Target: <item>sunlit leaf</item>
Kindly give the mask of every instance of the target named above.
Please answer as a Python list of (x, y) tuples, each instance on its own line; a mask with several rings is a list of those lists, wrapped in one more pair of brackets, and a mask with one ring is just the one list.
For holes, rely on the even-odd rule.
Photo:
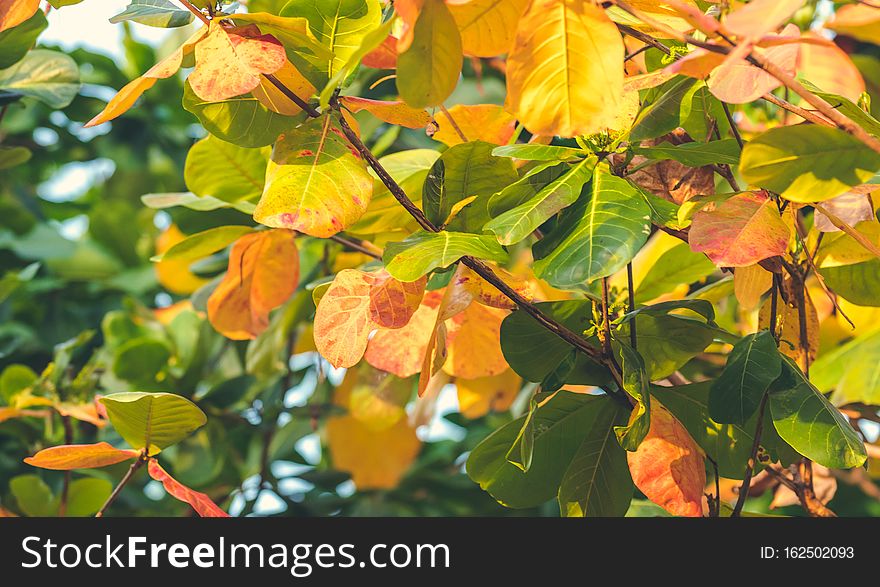
[(118, 449), (105, 442), (95, 444), (83, 445), (62, 445), (41, 450), (32, 457), (24, 459), (26, 463), (36, 467), (55, 470), (66, 470), (104, 467), (139, 457), (139, 451), (128, 449)]

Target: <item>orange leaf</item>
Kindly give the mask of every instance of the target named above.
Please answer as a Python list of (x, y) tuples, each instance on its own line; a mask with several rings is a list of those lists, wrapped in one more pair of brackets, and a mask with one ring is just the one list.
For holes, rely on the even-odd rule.
[(119, 463), (139, 456), (138, 451), (130, 449), (118, 449), (105, 442), (100, 442), (95, 444), (81, 445), (64, 445), (52, 447), (40, 451), (32, 457), (25, 458), (24, 462), (36, 467), (55, 470), (67, 470), (87, 468), (99, 468)]
[(344, 96), (340, 100), (351, 112), (358, 112), (362, 110), (366, 110), (384, 122), (409, 128), (423, 128), (431, 122), (431, 118), (425, 110), (411, 107), (402, 101), (382, 101), (350, 96)]
[(695, 214), (689, 233), (689, 240), (692, 251), (704, 252), (717, 266), (744, 267), (770, 257), (783, 254), (787, 249), (790, 233), (789, 229), (782, 219), (774, 202), (763, 192), (743, 192), (729, 198), (712, 211), (700, 211)]
[[(479, 303), (496, 308), (507, 309), (516, 309), (516, 304), (494, 286), (466, 267), (460, 276), (459, 281), (466, 291)], [(493, 267), (494, 273), (504, 282), (518, 293), (527, 299), (534, 298), (535, 282), (523, 275), (515, 275), (500, 267)]]
[(469, 379), (496, 375), (506, 370), (508, 366), (501, 350), (500, 341), (500, 333), (501, 323), (507, 315), (508, 311), (479, 304), (471, 304), (462, 312), (451, 318), (447, 338), (448, 358), (443, 369), (451, 375)]
[(819, 43), (806, 43), (801, 46), (799, 60), (798, 73), (823, 91), (841, 95), (857, 103), (865, 88), (865, 80), (847, 53), (841, 49), (834, 43), (812, 32), (804, 33), (804, 38), (820, 41)]
[(248, 234), (238, 239), (231, 249), (227, 273), (221, 282), (208, 299), (207, 306), (209, 320), (216, 330), (231, 339), (242, 340), (255, 338), (268, 327), (270, 311), (284, 303), (296, 289), (299, 277), (299, 257), (294, 238), (295, 232), (283, 229), (274, 229)]
[[(157, 262), (154, 267), (158, 281), (166, 289), (173, 293), (185, 295), (190, 294), (208, 282), (208, 280), (197, 276), (190, 271), (189, 266), (192, 261), (185, 259), (173, 259)], [(180, 231), (176, 224), (172, 224), (156, 238), (156, 254), (162, 254), (176, 244), (186, 238), (185, 234)]]
[(434, 327), (443, 295), (443, 290), (434, 290), (425, 294), (420, 306), (413, 315), (407, 325), (399, 329), (379, 330), (369, 342), (364, 357), (368, 363), (374, 367), (394, 374), (403, 378), (410, 377), (421, 370), (424, 355), (434, 331)]
[(448, 0), (447, 3), (459, 29), (462, 39), (462, 46), (465, 54), (477, 57), (491, 57), (507, 53), (513, 41), (517, 26), (518, 19), (528, 5), (528, 0)]
[(401, 282), (390, 276), (387, 271), (383, 270), (375, 273), (366, 274), (370, 282), (369, 301), (369, 310), (372, 321), (378, 326), (393, 329), (400, 329), (408, 323), (419, 306), (423, 297), (427, 279), (426, 275), (414, 282)]
[(724, 27), (729, 31), (741, 37), (758, 38), (770, 32), (775, 30), (785, 22), (804, 4), (804, 0), (754, 0), (727, 15), (723, 22)]
[(39, 0), (0, 0), (0, 32), (7, 30), (18, 25), (32, 17), (36, 12), (39, 7)]
[(400, 18), (403, 24), (400, 36), (397, 40), (396, 47), (396, 52), (398, 55), (406, 51), (411, 45), (413, 41), (415, 24), (424, 5), (425, 0), (396, 0), (394, 4), (394, 10)]
[(212, 21), (206, 38), (195, 46), (196, 66), (188, 79), (194, 93), (203, 100), (210, 102), (218, 102), (250, 92), (260, 84), (260, 74), (274, 73), (284, 66), (287, 57), (283, 45), (271, 35), (255, 35), (253, 26), (240, 29), (224, 29), (219, 21)]
[[(513, 134), (515, 127), (515, 118), (501, 106), (490, 104), (468, 105), (457, 104), (448, 109), (449, 114), (462, 133), (469, 141), (480, 140), (494, 144), (501, 145), (507, 144)], [(441, 111), (436, 114), (436, 120), (439, 124), (439, 128), (431, 137), (451, 147), (464, 142), (445, 112)]]
[(458, 397), (460, 412), (467, 418), (477, 418), (486, 414), (490, 411), (502, 412), (508, 410), (521, 389), (522, 380), (511, 368), (501, 374), (469, 380), (459, 378), (455, 381)]
[[(262, 104), (270, 110), (283, 115), (292, 116), (300, 113), (302, 109), (265, 77), (261, 74), (259, 84), (252, 91), (253, 96)], [(296, 95), (304, 100), (308, 100), (316, 92), (316, 88), (305, 78), (293, 64), (286, 60), (284, 65), (272, 75)]]
[(170, 476), (159, 464), (155, 459), (150, 459), (148, 463), (148, 473), (153, 479), (162, 483), (164, 488), (171, 496), (192, 506), (195, 511), (202, 517), (229, 517), (229, 515), (213, 502), (210, 497), (203, 493), (194, 490), (182, 484)]
[(395, 69), (397, 65), (397, 47), (398, 39), (390, 34), (380, 45), (365, 55), (361, 62), (365, 66), (378, 69)]
[(95, 402), (90, 402), (85, 404), (60, 403), (55, 406), (56, 411), (62, 416), (68, 416), (78, 420), (90, 423), (99, 428), (106, 426), (107, 420), (100, 417)]
[(657, 401), (652, 403), (650, 429), (636, 451), (626, 453), (633, 482), (647, 498), (673, 515), (692, 517), (702, 517), (702, 498), (706, 483), (704, 460), (699, 448), (681, 423)]

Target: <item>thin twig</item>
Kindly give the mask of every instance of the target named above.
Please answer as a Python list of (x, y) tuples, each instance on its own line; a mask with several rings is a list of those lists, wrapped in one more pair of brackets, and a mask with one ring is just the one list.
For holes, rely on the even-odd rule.
[(329, 237), (329, 239), (339, 243), (345, 247), (369, 256), (377, 260), (382, 260), (382, 254), (373, 248), (371, 242), (368, 247), (366, 241), (361, 241), (357, 240), (337, 234)]
[(825, 215), (833, 225), (855, 240), (857, 243), (880, 259), (880, 248), (872, 242), (864, 235), (848, 224), (820, 203), (814, 204), (815, 209)]
[(116, 486), (111, 494), (94, 517), (103, 517), (105, 512), (116, 499), (121, 491), (127, 484), (138, 470), (148, 462), (148, 458), (143, 451), (130, 467), (125, 475)]
[(188, 0), (177, 0), (183, 5), (206, 25), (210, 25), (210, 20), (201, 10), (196, 7)]
[(730, 126), (735, 139), (739, 146), (740, 150), (742, 150), (744, 146), (744, 142), (734, 119), (727, 103), (722, 101), (721, 104), (726, 117)]
[(441, 104), (439, 108), (449, 121), (454, 130), (461, 140), (468, 143), (468, 139), (460, 127), (445, 106)]
[(732, 513), (730, 517), (739, 517), (744, 506), (749, 490), (762, 434), (765, 407), (769, 396), (766, 391), (762, 397), (758, 410), (753, 443), (736, 503)]
[[(632, 263), (630, 262), (626, 265), (627, 271), (628, 295), (628, 306), (627, 310), (629, 314), (635, 310), (634, 285)], [(633, 316), (629, 323), (630, 333), (630, 343), (633, 350), (637, 350), (637, 339), (636, 316)]]
[[(67, 511), (69, 490), (71, 479), (71, 470), (66, 470), (64, 476), (59, 508), (59, 516), (62, 517), (66, 516)], [(65, 445), (71, 445), (73, 442), (73, 429), (69, 416), (61, 416), (61, 419), (64, 430)]]

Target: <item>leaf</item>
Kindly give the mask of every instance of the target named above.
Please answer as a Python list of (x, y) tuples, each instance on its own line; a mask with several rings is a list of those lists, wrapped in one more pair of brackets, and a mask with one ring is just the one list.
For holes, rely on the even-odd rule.
[[(465, 266), (458, 277), (462, 286), (477, 302), (491, 307), (514, 310), (517, 305), (493, 285)], [(515, 275), (500, 267), (492, 267), (494, 274), (512, 289), (527, 299), (532, 299), (535, 286), (534, 281), (520, 275)]]
[[(452, 317), (448, 326), (446, 342), (447, 358), (443, 367), (446, 372), (453, 376), (472, 379), (497, 375), (509, 369), (500, 345), (500, 332), (501, 324), (508, 311), (479, 304), (471, 303), (466, 309)], [(479, 360), (473, 359), (479, 356)]]
[(716, 268), (712, 262), (703, 255), (692, 252), (687, 243), (682, 242), (675, 245), (661, 255), (653, 264), (635, 288), (635, 300), (637, 304), (647, 302), (672, 291), (684, 284), (691, 284), (701, 280), (714, 272)]
[[(800, 319), (794, 296), (791, 291), (792, 285), (787, 280), (783, 286), (789, 289), (789, 303), (780, 297), (777, 304), (777, 332), (780, 342), (779, 349), (781, 353), (794, 359), (800, 364), (804, 364), (807, 349), (802, 348), (800, 333)], [(805, 301), (807, 342), (810, 361), (815, 360), (819, 347), (819, 321), (816, 309), (808, 294)], [(770, 323), (771, 299), (767, 298), (759, 311), (758, 324), (760, 329), (769, 329)]]
[[(830, 212), (840, 220), (853, 227), (860, 222), (873, 220), (874, 212), (870, 197), (872, 191), (875, 186), (869, 185), (867, 186), (858, 186), (852, 190), (823, 203), (822, 207)], [(823, 232), (841, 232), (840, 228), (833, 223), (827, 216), (817, 209), (814, 214), (814, 225), (817, 230)]]
[(286, 56), (284, 48), (279, 41), (270, 35), (242, 34), (231, 32), (223, 27), (220, 21), (212, 21), (207, 34), (195, 47), (195, 68), (188, 78), (190, 86), (197, 97), (208, 102), (222, 101), (251, 92), (260, 82), (260, 74), (270, 74), (280, 69), (286, 62)]
[(277, 229), (248, 234), (238, 239), (231, 249), (227, 273), (207, 301), (208, 317), (213, 327), (225, 336), (234, 340), (253, 339), (269, 326), (269, 312), (286, 301), (296, 289), (299, 278), (299, 257), (294, 238), (295, 234), (289, 230)]
[[(270, 111), (287, 116), (295, 116), (302, 112), (301, 107), (264, 75), (261, 75), (258, 86), (252, 90), (252, 96)], [(274, 78), (296, 96), (306, 101), (316, 92), (316, 88), (289, 61), (285, 61), (284, 65), (272, 74)]]
[(528, 144), (517, 144), (496, 147), (491, 153), (495, 156), (516, 158), (531, 161), (571, 161), (589, 155), (583, 150), (570, 147), (550, 145)]
[[(162, 286), (173, 293), (182, 294), (190, 294), (206, 284), (207, 280), (201, 278), (192, 273), (189, 268), (190, 262), (186, 260), (169, 260), (156, 263), (154, 267), (157, 279)], [(158, 236), (156, 240), (156, 255), (161, 255), (177, 244), (185, 240), (187, 236), (182, 233), (176, 225), (172, 225)]]
[[(665, 378), (683, 366), (694, 357), (705, 350), (714, 338), (713, 330), (700, 321), (669, 315), (659, 315), (641, 314), (637, 320), (637, 347), (645, 361), (649, 380), (654, 381)], [(628, 336), (629, 325), (624, 323), (621, 327), (621, 338)]]
[[(515, 43), (507, 58), (507, 107), (532, 134), (568, 137), (591, 134), (613, 125), (623, 99), (623, 69), (624, 45), (618, 30), (602, 8), (592, 3), (578, 0), (537, 0), (530, 3), (518, 23)], [(591, 92), (579, 91), (576, 83), (584, 79), (603, 91)]]
[(176, 243), (163, 253), (153, 258), (155, 261), (180, 260), (190, 261), (202, 258), (221, 250), (241, 237), (253, 231), (252, 227), (233, 225), (216, 227), (187, 237), (183, 240)]
[(711, 211), (699, 211), (694, 216), (689, 233), (689, 242), (692, 250), (705, 253), (716, 265), (738, 267), (748, 266), (767, 258), (786, 253), (790, 236), (789, 228), (782, 219), (775, 203), (763, 192), (743, 192), (727, 199)]
[(329, 116), (311, 120), (283, 136), (275, 145), (266, 173), (265, 189), (254, 213), (254, 219), (262, 224), (277, 228), (287, 228), (322, 238), (332, 236), (357, 221), (369, 205), (373, 183), (364, 162)]
[(636, 188), (623, 179), (612, 175), (606, 166), (598, 166), (594, 172), (590, 193), (584, 195), (564, 212), (558, 225), (550, 235), (532, 247), (538, 261), (533, 264), (535, 274), (556, 287), (565, 289), (582, 287), (599, 278), (613, 274), (625, 266), (645, 243), (650, 232), (650, 210)]
[(456, 378), (455, 383), (457, 391), (459, 409), (462, 415), (471, 419), (476, 419), (490, 412), (506, 412), (511, 406), (521, 389), (523, 380), (510, 368), (505, 371), (496, 375), (472, 379)]
[(128, 449), (118, 449), (105, 442), (100, 442), (95, 444), (67, 445), (56, 446), (41, 450), (32, 457), (25, 458), (24, 462), (30, 465), (46, 469), (59, 470), (67, 470), (104, 467), (139, 457), (139, 451)]
[(58, 498), (54, 497), (51, 490), (42, 479), (36, 475), (19, 475), (9, 480), (9, 490), (16, 500), (20, 511), (30, 517), (48, 517), (56, 514), (59, 502)]
[(719, 377), (712, 383), (709, 399), (709, 412), (712, 420), (720, 423), (745, 424), (756, 411), (766, 390), (781, 375), (782, 363), (773, 335), (768, 331), (764, 330), (745, 337), (735, 345), (728, 357), (726, 366)]
[(511, 245), (525, 239), (543, 224), (564, 208), (574, 203), (581, 195), (582, 189), (591, 179), (596, 162), (595, 158), (590, 157), (575, 164), (562, 175), (545, 186), (530, 200), (495, 217), (484, 226), (484, 231), (494, 232), (501, 245)]
[(648, 434), (635, 452), (626, 454), (633, 482), (646, 497), (673, 515), (689, 517), (701, 517), (703, 492), (706, 485), (706, 477), (704, 460), (699, 448), (682, 424), (663, 406), (655, 402)]
[(463, 52), (467, 55), (478, 57), (491, 57), (507, 53), (513, 42), (518, 20), (526, 7), (528, 0), (473, 0), (466, 2), (449, 4), (449, 9), (457, 25), (461, 35)]
[(746, 181), (778, 193), (786, 199), (797, 202), (818, 202), (830, 199), (845, 193), (852, 187), (866, 182), (880, 167), (880, 156), (851, 136), (835, 128), (798, 125), (773, 129), (762, 134), (750, 141), (743, 150), (740, 171)]
[(679, 125), (682, 100), (688, 95), (696, 84), (695, 80), (685, 77), (676, 76), (653, 91), (655, 98), (642, 108), (630, 130), (630, 140), (634, 142), (659, 137), (675, 130)]
[(820, 268), (820, 272), (828, 285), (835, 293), (848, 301), (858, 305), (875, 307), (880, 306), (880, 299), (877, 295), (878, 288), (880, 288), (880, 258), (848, 265)]
[(774, 427), (781, 437), (801, 454), (826, 467), (843, 469), (861, 466), (867, 458), (863, 442), (847, 420), (803, 375), (796, 365), (786, 357), (783, 361), (783, 374), (770, 391), (769, 401)]
[(449, 8), (443, 0), (419, 0), (420, 7), (411, 32), (410, 43), (398, 41), (397, 76), (397, 85), (401, 98), (413, 108), (422, 108), (441, 104), (451, 95), (457, 84), (463, 61), (461, 36)]
[(274, 143), (280, 135), (294, 127), (300, 119), (286, 116), (276, 113), (264, 106), (254, 96), (242, 96), (218, 102), (203, 101), (197, 97), (188, 83), (184, 85), (183, 108), (195, 115), (209, 133), (224, 141), (243, 147), (250, 148), (262, 147)]
[[(505, 145), (513, 135), (515, 127), (515, 119), (502, 106), (491, 104), (479, 104), (475, 105), (455, 104), (446, 111), (441, 110), (435, 114), (435, 120), (439, 127), (432, 138), (450, 147), (470, 141), (481, 141), (497, 145)], [(466, 137), (466, 141), (459, 135), (459, 131)], [(461, 5), (452, 5), (449, 9), (453, 9)], [(493, 151), (492, 156), (500, 156)], [(497, 4), (507, 4), (505, 1)]]
[(110, 18), (110, 22), (115, 24), (126, 21), (132, 21), (150, 26), (165, 28), (171, 28), (185, 26), (193, 21), (194, 16), (191, 12), (179, 9), (168, 0), (131, 0), (130, 4), (126, 7), (124, 11)]
[(810, 378), (818, 390), (824, 392), (833, 390), (831, 401), (836, 407), (858, 402), (868, 405), (880, 405), (880, 340), (880, 330), (873, 329), (828, 352), (823, 353), (816, 362), (811, 365)]
[(179, 442), (206, 423), (206, 416), (195, 404), (183, 397), (172, 393), (159, 393), (128, 392), (106, 395), (99, 400), (106, 408), (108, 417), (117, 432), (134, 448), (138, 450), (145, 449), (148, 455), (152, 456), (164, 449)]
[(79, 70), (75, 61), (64, 53), (42, 49), (35, 49), (28, 52), (25, 57), (10, 67), (0, 71), (0, 90), (14, 92), (40, 101), (54, 109), (62, 109), (69, 105), (79, 92), (80, 86)]
[(633, 152), (649, 159), (662, 160), (671, 159), (692, 167), (697, 167), (716, 164), (738, 165), (740, 156), (740, 149), (735, 139), (722, 139), (705, 143), (693, 142), (674, 145), (663, 143), (657, 146), (647, 147), (634, 147)]
[(743, 309), (748, 311), (757, 308), (761, 301), (761, 296), (771, 288), (773, 279), (772, 274), (757, 264), (737, 268), (734, 273), (734, 286), (735, 296), (738, 302)]
[[(685, 427), (704, 452), (716, 462), (721, 476), (734, 479), (741, 479), (748, 459), (751, 455), (756, 416), (752, 417), (745, 425), (729, 424), (720, 424), (710, 418), (708, 406), (711, 381), (672, 387), (652, 386), (651, 392)], [(769, 440), (768, 436), (764, 436), (764, 445)]]
[(0, 147), (0, 170), (11, 168), (23, 164), (30, 160), (32, 156), (32, 152), (26, 147), (17, 146), (15, 147)]
[(798, 9), (804, 4), (803, 0), (754, 0), (730, 13), (723, 19), (723, 24), (726, 29), (741, 37), (759, 38), (775, 30), (791, 18)]
[(243, 201), (231, 203), (222, 201), (212, 197), (199, 197), (191, 193), (185, 192), (181, 193), (147, 194), (141, 196), (142, 203), (150, 209), (165, 209), (178, 206), (182, 206), (192, 210), (203, 211), (208, 211), (226, 208), (232, 208), (251, 216), (255, 207), (253, 203)]
[(420, 231), (411, 235), (402, 241), (387, 244), (383, 258), (387, 270), (392, 276), (401, 281), (415, 281), (435, 269), (448, 267), (464, 256), (471, 256), (483, 260), (495, 261), (500, 263), (507, 261), (507, 254), (491, 236), (442, 231), (435, 233)]
[(371, 320), (378, 326), (385, 328), (398, 329), (406, 325), (420, 305), (427, 281), (425, 277), (411, 282), (402, 282), (393, 278), (385, 271), (367, 274), (370, 285), (369, 298), (369, 311)]
[(35, 14), (39, 7), (39, 0), (0, 0), (0, 32), (15, 27), (31, 18)]
[(626, 453), (615, 440), (613, 432), (616, 424), (623, 422), (626, 417), (626, 410), (619, 404), (606, 398), (602, 409), (586, 433), (560, 482), (558, 497), (561, 515), (569, 517), (601, 517), (622, 516), (629, 508), (633, 493), (633, 483), (627, 466)]
[[(437, 226), (449, 224), (450, 229), (465, 232), (480, 232), (484, 224), (489, 220), (488, 205), (489, 198), (497, 191), (497, 186), (512, 183), (518, 178), (513, 162), (509, 159), (492, 156), (492, 144), (479, 141), (473, 141), (454, 146), (444, 152), (432, 167), (424, 184), (422, 194), (422, 205), (428, 219)], [(477, 197), (472, 202), (454, 214), (456, 206), (470, 197)]]
[(615, 408), (610, 398), (560, 391), (537, 409), (534, 415), (534, 442), (532, 463), (527, 472), (508, 461), (506, 456), (523, 426), (525, 417), (521, 417), (497, 429), (479, 444), (469, 455), (466, 466), (467, 474), (503, 506), (514, 508), (524, 508), (537, 506), (557, 495), (561, 481), (583, 442), (586, 431), (594, 430), (594, 424), (610, 410)]
[[(527, 381), (541, 382), (567, 358), (572, 349), (571, 345), (548, 330), (535, 319), (522, 310), (515, 310), (503, 321), (500, 333), (501, 346), (505, 359), (515, 371)], [(588, 300), (567, 300), (554, 302), (540, 302), (535, 305), (542, 313), (551, 317), (574, 332), (584, 332), (590, 328), (592, 320), (592, 302)], [(584, 356), (580, 355), (568, 383), (601, 385), (608, 381), (607, 371)], [(593, 336), (585, 339), (598, 347), (598, 340)]]
[(294, 0), (287, 3), (279, 14), (284, 17), (305, 17), (308, 21), (309, 29), (321, 45), (332, 52), (332, 57), (321, 62), (312, 60), (322, 73), (331, 78), (344, 67), (349, 58), (356, 52), (365, 36), (378, 27), (383, 19), (379, 0), (334, 0), (322, 2), (315, 2), (307, 0)]
[(69, 487), (66, 512), (66, 517), (83, 517), (92, 516), (100, 510), (113, 491), (113, 485), (109, 480), (94, 478), (83, 478), (72, 481)]
[(268, 149), (248, 149), (229, 143), (209, 134), (207, 137), (195, 143), (188, 152), (184, 170), (184, 179), (189, 190), (201, 197), (212, 197), (229, 202), (253, 199), (263, 192), (265, 171), (269, 154)]
[(151, 478), (162, 483), (165, 490), (173, 497), (190, 505), (200, 517), (229, 517), (229, 515), (215, 504), (206, 494), (196, 491), (183, 485), (168, 474), (155, 459), (150, 459), (148, 463), (148, 472)]
[(31, 388), (38, 381), (38, 376), (29, 366), (18, 364), (12, 364), (5, 367), (0, 377), (0, 395), (8, 405), (13, 405), (15, 396)]
[(812, 41), (800, 44), (799, 53), (798, 73), (818, 87), (827, 92), (843, 96), (852, 101), (858, 101), (866, 87), (864, 78), (848, 54), (832, 41), (831, 41), (811, 31), (805, 34), (805, 39)]
[(826, 24), (827, 28), (866, 42), (876, 44), (880, 41), (880, 15), (874, 6), (855, 4), (838, 7), (835, 11), (833, 19)]
[(626, 426), (615, 426), (614, 431), (620, 446), (627, 451), (635, 451), (648, 433), (651, 419), (650, 383), (644, 361), (639, 353), (624, 343), (618, 343), (619, 351), (622, 358), (621, 365), (623, 384), (624, 389), (629, 396), (636, 400), (636, 404), (633, 408)]
[(409, 377), (419, 372), (422, 368), (424, 356), (430, 340), (433, 336), (443, 292), (438, 289), (426, 293), (420, 305), (406, 325), (398, 329), (379, 330), (369, 341), (364, 357), (367, 362), (374, 367), (392, 373), (401, 378)]
[(34, 45), (37, 39), (47, 26), (47, 21), (43, 13), (38, 10), (32, 16), (20, 24), (10, 29), (3, 30), (4, 26), (0, 23), (0, 69), (8, 68), (23, 58)]
[(389, 102), (351, 96), (343, 96), (339, 100), (347, 109), (354, 113), (365, 110), (386, 123), (417, 129), (426, 127), (431, 121), (430, 115), (423, 109), (412, 108), (402, 101), (393, 101)]

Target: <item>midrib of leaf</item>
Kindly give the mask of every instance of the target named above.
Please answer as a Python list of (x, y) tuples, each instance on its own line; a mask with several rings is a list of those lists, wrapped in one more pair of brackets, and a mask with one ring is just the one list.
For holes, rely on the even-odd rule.
[(330, 123), (330, 118), (328, 115), (324, 123), (321, 136), (312, 164), (309, 169), (309, 173), (300, 198), (300, 205), (302, 205), (309, 191), (311, 182), (314, 175), (315, 175), (318, 162), (323, 151)]
[(148, 402), (146, 419), (145, 426), (145, 445), (144, 449), (148, 454), (151, 446), (152, 427), (153, 397), (148, 397)]
[(262, 188), (262, 185), (253, 177), (248, 173), (246, 169), (239, 164), (225, 149), (221, 141), (220, 150), (229, 165), (233, 167), (239, 174), (239, 175), (245, 179), (256, 188)]
[(589, 489), (583, 503), (583, 510), (586, 514), (587, 505), (590, 501), (593, 490), (597, 484), (596, 483), (596, 478), (601, 468), (599, 465), (599, 461), (604, 455), (607, 444), (613, 430), (613, 427), (609, 425), (604, 436), (600, 449), (590, 454), (597, 455), (596, 464), (593, 468), (592, 474), (589, 479)]

